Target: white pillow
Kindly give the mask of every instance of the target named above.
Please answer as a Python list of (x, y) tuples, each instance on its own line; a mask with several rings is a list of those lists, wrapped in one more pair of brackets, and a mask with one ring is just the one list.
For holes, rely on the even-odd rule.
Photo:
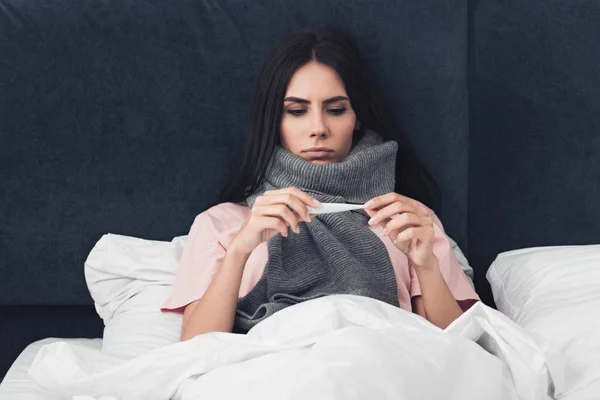
[(179, 341), (182, 319), (182, 315), (174, 313), (162, 313), (159, 308), (171, 294), (179, 261), (187, 236), (176, 237), (172, 242), (155, 241), (113, 234), (106, 234), (98, 241), (85, 262), (85, 275), (87, 284), (98, 314), (103, 320), (105, 325), (103, 337), (102, 351), (125, 358), (132, 358), (154, 349)]
[(588, 390), (590, 385), (597, 385), (600, 393), (600, 244), (587, 246), (573, 246), (530, 248), (501, 253), (490, 267), (486, 276), (491, 285), (497, 308), (534, 335), (549, 342), (552, 349), (566, 354), (567, 363), (563, 394), (572, 394), (580, 390)]

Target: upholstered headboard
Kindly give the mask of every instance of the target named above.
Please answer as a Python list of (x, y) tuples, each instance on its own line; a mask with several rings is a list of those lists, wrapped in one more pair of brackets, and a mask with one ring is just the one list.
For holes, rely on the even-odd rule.
[(596, 1), (578, 1), (550, 0), (541, 2), (505, 1), (475, 1), (470, 4), (469, 122), (468, 239), (469, 261), (477, 268), (476, 283), (485, 299), (490, 297), (484, 272), (499, 252), (524, 247), (600, 243), (600, 50), (600, 4)]
[(78, 2), (59, 0), (44, 5), (33, 1), (11, 1), (0, 15), (2, 67), (1, 74), (2, 190), (0, 238), (0, 304), (92, 304), (83, 277), (83, 261), (101, 235), (108, 232), (160, 240), (186, 234), (195, 216), (215, 200), (218, 188), (223, 183), (227, 165), (233, 161), (249, 126), (251, 99), (259, 69), (270, 48), (298, 27), (336, 25), (356, 38), (376, 86), (438, 180), (444, 193), (444, 204), (440, 214), (452, 236), (461, 244), (466, 244), (468, 135), (467, 72), (467, 4), (461, 1), (432, 0), (407, 3), (380, 1), (244, 1), (142, 1)]
[(599, 29), (600, 6), (597, 2), (553, 0), (544, 2), (423, 0), (418, 2), (339, 0), (273, 1), (224, 0), (214, 1), (88, 1), (56, 0), (51, 2), (3, 0), (0, 11), (0, 305), (88, 305), (92, 303), (84, 282), (83, 262), (95, 242), (106, 232), (163, 240), (187, 233), (194, 217), (213, 202), (228, 166), (241, 146), (249, 120), (250, 100), (260, 65), (273, 45), (296, 28), (329, 24), (339, 27), (355, 36), (377, 88), (442, 188), (443, 202), (439, 214), (447, 230), (467, 254), (475, 270), (477, 288), (486, 302), (492, 302), (484, 272), (498, 252), (525, 246), (600, 242), (600, 112), (600, 74)]

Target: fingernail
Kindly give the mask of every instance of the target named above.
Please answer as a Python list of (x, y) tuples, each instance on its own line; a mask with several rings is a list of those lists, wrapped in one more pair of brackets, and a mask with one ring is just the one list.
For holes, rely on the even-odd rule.
[(318, 201), (319, 200), (313, 198), (313, 204), (318, 207), (322, 204)]
[(365, 203), (364, 207), (367, 208), (372, 207), (374, 204), (375, 203), (371, 200), (369, 201), (366, 203)]
[(387, 228), (385, 228), (383, 232), (384, 235), (387, 235), (388, 233)]
[(398, 242), (397, 238), (396, 240), (395, 238), (393, 241), (393, 245), (394, 243), (396, 245)]
[(311, 218), (309, 214), (308, 215), (307, 213), (305, 218), (306, 222), (311, 222), (312, 219)]
[(299, 226), (293, 231), (297, 234), (300, 233), (300, 229)]
[(368, 222), (369, 225), (373, 225), (376, 221), (377, 219), (376, 217), (372, 217)]

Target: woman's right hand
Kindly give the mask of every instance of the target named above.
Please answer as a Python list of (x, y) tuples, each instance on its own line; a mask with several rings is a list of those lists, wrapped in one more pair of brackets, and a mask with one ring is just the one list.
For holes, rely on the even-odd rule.
[(261, 243), (267, 241), (280, 232), (284, 237), (288, 237), (288, 226), (293, 232), (299, 233), (299, 225), (300, 221), (311, 222), (311, 217), (308, 213), (307, 207), (317, 207), (321, 204), (311, 196), (294, 187), (271, 191), (267, 191), (256, 199), (248, 217), (231, 243), (229, 249), (239, 253), (248, 255)]

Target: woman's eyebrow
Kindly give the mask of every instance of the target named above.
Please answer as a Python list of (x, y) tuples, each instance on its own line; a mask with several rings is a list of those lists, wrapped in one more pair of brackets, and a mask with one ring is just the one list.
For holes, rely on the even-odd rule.
[[(308, 100), (296, 97), (286, 97), (283, 102), (293, 102), (298, 103), (308, 104), (312, 103)], [(336, 96), (331, 98), (330, 98), (323, 101), (323, 104), (328, 104), (339, 101), (349, 101), (348, 97), (342, 96)]]

